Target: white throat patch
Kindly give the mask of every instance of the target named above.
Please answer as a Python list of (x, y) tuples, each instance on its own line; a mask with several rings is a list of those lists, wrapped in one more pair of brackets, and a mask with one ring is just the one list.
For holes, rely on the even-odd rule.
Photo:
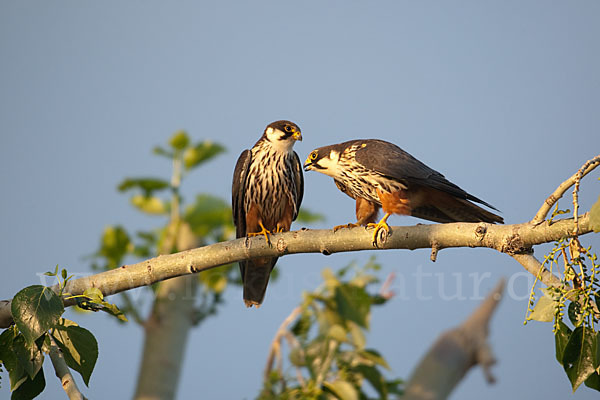
[(285, 135), (281, 130), (275, 129), (271, 127), (268, 127), (265, 132), (268, 141), (273, 149), (279, 152), (287, 153), (291, 152), (295, 141), (294, 139), (290, 137), (286, 139), (283, 139)]

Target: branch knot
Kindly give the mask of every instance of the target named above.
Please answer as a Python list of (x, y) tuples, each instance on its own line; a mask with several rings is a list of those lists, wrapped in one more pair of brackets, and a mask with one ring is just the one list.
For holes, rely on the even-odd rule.
[(518, 233), (514, 233), (506, 238), (502, 243), (499, 250), (504, 253), (511, 255), (518, 254), (526, 254), (531, 252), (531, 247), (526, 245), (521, 237)]
[(475, 230), (475, 235), (478, 240), (479, 241), (483, 241), (484, 238), (487, 232), (487, 226), (482, 224), (482, 225), (477, 226), (477, 227)]

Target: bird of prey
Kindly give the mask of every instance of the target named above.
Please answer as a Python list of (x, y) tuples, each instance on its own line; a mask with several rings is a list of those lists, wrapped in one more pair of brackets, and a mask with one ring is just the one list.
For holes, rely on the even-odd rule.
[[(296, 219), (303, 196), (304, 184), (302, 166), (297, 154), (293, 150), (294, 143), (302, 138), (300, 128), (291, 121), (281, 120), (269, 124), (261, 137), (250, 150), (244, 150), (239, 157), (235, 167), (232, 186), (232, 209), (237, 238), (248, 236), (264, 235), (269, 244), (269, 233), (289, 231), (292, 221)], [(260, 306), (264, 297), (270, 274), (277, 260), (276, 258), (257, 258), (239, 262), (243, 287), (243, 298), (247, 307)]]
[[(374, 244), (380, 229), (390, 232), (386, 221), (391, 214), (409, 215), (436, 222), (476, 222), (503, 223), (503, 218), (472, 203), (477, 202), (497, 211), (493, 206), (470, 194), (446, 179), (443, 175), (424, 164), (394, 144), (382, 140), (365, 139), (354, 140), (315, 149), (309, 155), (304, 165), (305, 171), (314, 170), (332, 177), (337, 187), (346, 194), (356, 200), (356, 210), (357, 224), (347, 224), (333, 229), (363, 225), (375, 228), (373, 238)], [(380, 207), (386, 213), (379, 222), (375, 223)]]

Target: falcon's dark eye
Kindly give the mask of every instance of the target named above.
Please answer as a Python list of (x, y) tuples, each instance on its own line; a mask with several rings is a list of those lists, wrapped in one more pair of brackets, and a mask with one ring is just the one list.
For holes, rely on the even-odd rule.
[(318, 155), (319, 154), (315, 151), (313, 151), (309, 156), (310, 160), (313, 161), (317, 159)]
[(284, 130), (287, 132), (292, 132), (292, 127), (289, 125), (285, 125)]

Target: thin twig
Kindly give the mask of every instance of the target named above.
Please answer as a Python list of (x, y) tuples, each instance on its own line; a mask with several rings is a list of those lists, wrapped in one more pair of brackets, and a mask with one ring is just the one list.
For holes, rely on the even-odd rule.
[(574, 174), (568, 179), (561, 183), (557, 188), (544, 202), (534, 217), (531, 221), (532, 224), (537, 225), (543, 222), (551, 208), (563, 195), (568, 189), (579, 181), (590, 172), (600, 165), (600, 155), (599, 155), (589, 160)]
[(435, 262), (437, 258), (437, 256), (439, 249), (439, 244), (437, 241), (433, 241), (435, 242), (432, 242), (431, 249), (430, 260), (433, 262)]
[(277, 355), (280, 351), (282, 337), (284, 337), (288, 326), (299, 316), (302, 311), (302, 307), (298, 306), (288, 315), (281, 324), (276, 333), (274, 337), (270, 347), (264, 372), (264, 380), (267, 381), (273, 368), (273, 364)]
[[(303, 360), (305, 360), (304, 352), (299, 342), (292, 333), (288, 330), (284, 331), (284, 336), (287, 341), (291, 351), (297, 351), (299, 356)], [(296, 376), (300, 385), (304, 390), (306, 387), (306, 383), (303, 376), (300, 368), (296, 365)]]
[(394, 292), (389, 290), (389, 289), (395, 278), (395, 273), (391, 272), (387, 277), (383, 284), (382, 285), (379, 291), (379, 295), (384, 298), (390, 300), (395, 294)]
[(327, 353), (325, 358), (321, 364), (320, 370), (316, 377), (315, 382), (315, 387), (320, 387), (326, 378), (326, 376), (334, 357), (335, 351), (338, 346), (338, 342), (332, 339), (328, 343)]
[(540, 281), (542, 281), (546, 286), (560, 288), (564, 287), (568, 292), (571, 288), (567, 286), (565, 288), (563, 284), (560, 279), (553, 274), (539, 262), (536, 257), (531, 254), (513, 254), (512, 257), (518, 262), (530, 273), (535, 276), (539, 276)]

